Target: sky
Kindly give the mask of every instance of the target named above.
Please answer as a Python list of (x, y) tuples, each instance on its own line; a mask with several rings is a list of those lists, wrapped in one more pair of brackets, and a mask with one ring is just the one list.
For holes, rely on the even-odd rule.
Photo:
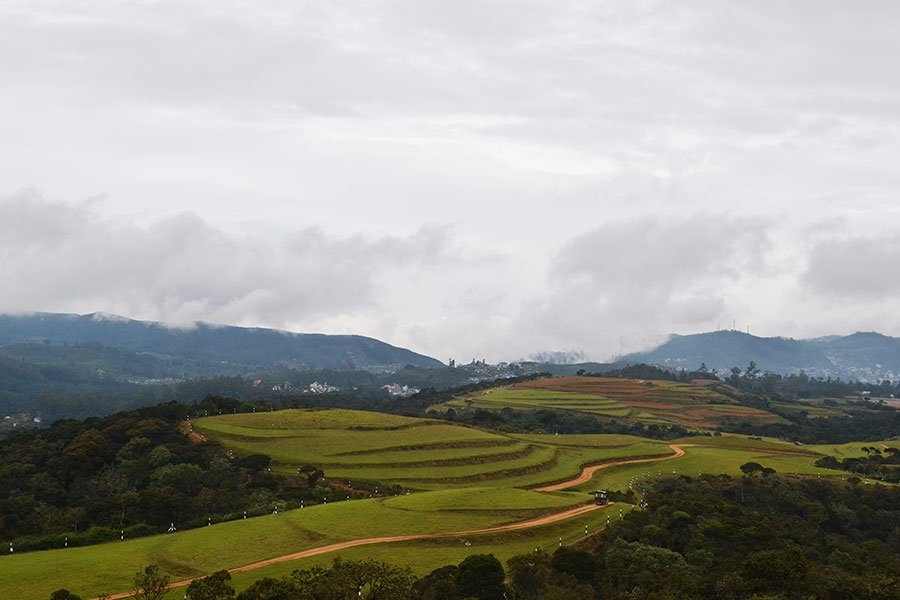
[(0, 311), (107, 312), (187, 326), (197, 320), (313, 332), (366, 334), (440, 358), (513, 360), (548, 351), (578, 352), (595, 361), (650, 346), (671, 335), (734, 327), (760, 335), (805, 337), (873, 330), (900, 336), (900, 19), (898, 2), (565, 1), (418, 0), (358, 2), (1, 0), (0, 10)]

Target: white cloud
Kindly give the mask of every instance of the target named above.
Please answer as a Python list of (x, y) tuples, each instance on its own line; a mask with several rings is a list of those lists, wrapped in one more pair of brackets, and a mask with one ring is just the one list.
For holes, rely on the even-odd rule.
[(378, 302), (379, 277), (393, 269), (422, 269), (456, 262), (447, 229), (427, 226), (412, 236), (371, 238), (362, 236), (334, 237), (316, 228), (303, 228), (288, 234), (272, 233), (263, 228), (237, 235), (214, 228), (194, 214), (185, 213), (143, 226), (104, 219), (88, 207), (74, 207), (48, 202), (32, 194), (22, 194), (0, 201), (0, 288), (4, 288), (0, 310), (53, 310), (84, 311), (105, 310), (138, 317), (181, 323), (200, 319), (231, 323), (263, 323), (279, 327), (292, 323), (314, 323), (319, 319), (374, 309)]

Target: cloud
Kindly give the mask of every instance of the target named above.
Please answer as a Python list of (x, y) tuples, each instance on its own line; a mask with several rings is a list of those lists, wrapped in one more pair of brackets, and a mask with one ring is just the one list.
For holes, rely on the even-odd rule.
[(744, 282), (766, 276), (772, 224), (762, 219), (704, 214), (677, 218), (648, 217), (640, 219), (610, 222), (574, 238), (565, 244), (550, 264), (548, 292), (525, 313), (524, 320), (534, 319), (537, 329), (552, 339), (568, 339), (570, 345), (586, 349), (594, 356), (605, 356), (616, 351), (645, 346), (658, 340), (661, 334), (687, 329), (694, 331), (712, 328), (726, 315), (732, 291)]
[(102, 310), (178, 323), (201, 319), (231, 323), (264, 323), (275, 326), (290, 323), (313, 323), (317, 319), (368, 310), (378, 304), (379, 278), (396, 269), (417, 269), (456, 261), (448, 229), (426, 226), (411, 236), (332, 236), (317, 228), (304, 228), (285, 234), (260, 228), (237, 235), (218, 230), (193, 213), (180, 214), (142, 226), (102, 218), (88, 206), (75, 206), (50, 202), (33, 193), (16, 195), (0, 201), (0, 288), (4, 289), (0, 310)]
[(102, 216), (102, 202), (57, 203), (29, 191), (0, 200), (0, 311), (107, 312), (183, 325), (199, 320), (313, 332), (365, 334), (443, 358), (509, 360), (540, 353), (564, 352), (597, 361), (657, 343), (670, 333), (689, 333), (729, 326), (735, 318), (762, 334), (803, 336), (846, 332), (847, 328), (892, 330), (897, 325), (895, 297), (900, 287), (890, 273), (900, 259), (900, 238), (891, 234), (848, 235), (848, 221), (830, 221), (823, 227), (793, 226), (770, 219), (714, 213), (607, 220), (544, 253), (545, 247), (491, 245), (457, 227), (431, 225), (403, 235), (337, 235), (319, 227), (275, 228), (260, 222), (237, 232), (219, 228), (191, 212), (149, 221)]
[(900, 291), (900, 280), (896, 277), (897, 267), (900, 263), (900, 236), (893, 234), (869, 236), (833, 237), (817, 241), (811, 249), (806, 270), (803, 276), (804, 282), (819, 294), (827, 297), (879, 301), (889, 300)]

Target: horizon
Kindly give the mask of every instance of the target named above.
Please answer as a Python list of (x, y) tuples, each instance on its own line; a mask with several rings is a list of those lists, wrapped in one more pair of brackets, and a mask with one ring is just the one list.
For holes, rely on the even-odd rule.
[[(727, 328), (685, 333), (671, 333), (660, 343), (623, 354), (615, 354), (605, 359), (598, 359), (574, 352), (556, 350), (536, 352), (516, 358), (509, 357), (491, 361), (492, 364), (501, 363), (520, 363), (527, 362), (577, 365), (590, 363), (609, 364), (618, 362), (632, 355), (655, 350), (677, 337), (694, 337), (722, 333), (734, 333), (762, 340), (781, 340), (802, 342), (815, 341), (830, 338), (845, 338), (858, 335), (874, 335), (896, 340), (896, 336), (890, 336), (878, 331), (856, 331), (844, 333), (835, 333), (806, 338), (799, 338), (780, 335), (760, 335), (736, 328)], [(100, 311), (93, 311), (85, 313), (66, 313), (39, 311), (22, 311), (10, 312), (0, 311), (0, 316), (19, 317), (39, 316), (43, 315), (68, 317), (91, 318), (96, 321), (128, 322), (159, 326), (164, 329), (189, 331), (204, 326), (213, 329), (231, 328), (260, 330), (292, 335), (319, 335), (369, 338), (434, 359), (445, 365), (444, 358), (423, 352), (414, 347), (407, 347), (389, 340), (358, 334), (333, 334), (315, 331), (299, 331), (260, 326), (252, 326), (196, 320), (189, 323), (170, 323), (162, 321), (137, 319), (128, 316)]]

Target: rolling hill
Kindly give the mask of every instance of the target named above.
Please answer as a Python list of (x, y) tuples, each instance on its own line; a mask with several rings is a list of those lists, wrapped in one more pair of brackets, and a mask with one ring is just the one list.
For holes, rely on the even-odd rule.
[(867, 381), (900, 378), (900, 339), (872, 332), (860, 332), (845, 336), (833, 336), (811, 339), (796, 339), (777, 337), (760, 337), (737, 331), (724, 330), (690, 335), (674, 335), (666, 342), (654, 349), (621, 357), (622, 361), (633, 363), (648, 363), (673, 368), (697, 369), (704, 362), (709, 369), (727, 370), (734, 366), (745, 367), (752, 360), (763, 370), (785, 374), (803, 371), (811, 375), (830, 376)]

